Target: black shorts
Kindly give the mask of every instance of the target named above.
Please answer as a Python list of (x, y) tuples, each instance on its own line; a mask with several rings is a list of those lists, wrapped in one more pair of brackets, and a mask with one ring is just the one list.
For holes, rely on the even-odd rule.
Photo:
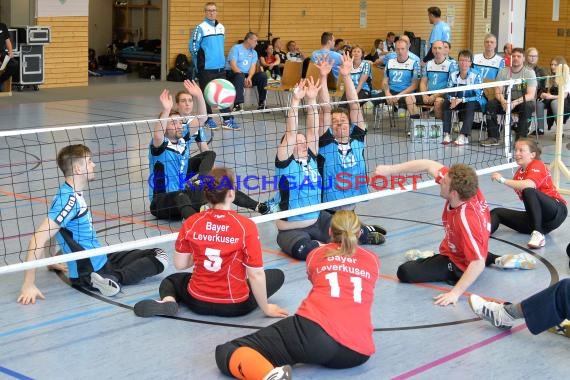
[(298, 363), (318, 364), (326, 367), (339, 369), (354, 367), (365, 363), (370, 357), (357, 352), (337, 342), (316, 323), (298, 315), (293, 315), (277, 322), (254, 333), (231, 341), (216, 348), (216, 360), (219, 367), (224, 373), (228, 374), (228, 364), (232, 353), (239, 347), (249, 347), (257, 351), (276, 367), (287, 364), (292, 365)]

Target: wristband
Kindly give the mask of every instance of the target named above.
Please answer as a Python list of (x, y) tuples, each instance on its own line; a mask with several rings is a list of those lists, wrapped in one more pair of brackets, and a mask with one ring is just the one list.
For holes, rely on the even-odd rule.
[(506, 180), (504, 177), (500, 177), (497, 181), (502, 184), (505, 184)]

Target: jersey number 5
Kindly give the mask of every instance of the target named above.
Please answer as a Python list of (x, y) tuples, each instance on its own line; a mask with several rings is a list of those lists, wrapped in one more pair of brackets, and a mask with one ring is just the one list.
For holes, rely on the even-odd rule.
[[(340, 298), (340, 291), (341, 291), (338, 279), (338, 272), (332, 272), (325, 275), (325, 277), (328, 281), (331, 289), (331, 297), (336, 298)], [(350, 281), (353, 285), (353, 298), (354, 302), (358, 303), (362, 302), (362, 277), (350, 277)]]
[(205, 254), (208, 260), (204, 260), (204, 267), (209, 271), (216, 272), (220, 270), (222, 265), (222, 258), (220, 257), (221, 251), (217, 249), (207, 248), (206, 247)]

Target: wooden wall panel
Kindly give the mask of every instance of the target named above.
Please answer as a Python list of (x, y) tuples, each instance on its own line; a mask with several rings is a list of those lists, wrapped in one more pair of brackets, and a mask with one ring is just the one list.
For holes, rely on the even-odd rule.
[[(525, 43), (527, 47), (533, 46), (537, 48), (540, 54), (539, 63), (542, 67), (548, 67), (551, 58), (557, 55), (562, 55), (568, 60), (570, 56), (570, 0), (564, 0), (560, 1), (560, 16), (559, 21), (552, 21), (552, 10), (553, 2), (547, 2), (539, 0), (527, 0), (527, 17), (525, 39)], [(563, 30), (563, 36), (558, 36), (558, 28)]]
[(59, 87), (84, 86), (88, 85), (88, 17), (83, 17), (41, 17), (37, 19), (37, 25), (47, 26), (51, 26), (51, 34), (52, 42), (44, 46), (45, 78), (45, 82), (42, 88)]
[[(434, 5), (433, 1), (423, 0), (367, 0), (367, 24), (365, 28), (360, 28), (360, 8), (361, 0), (330, 1), (325, 4), (317, 1), (295, 0), (283, 1), (273, 0), (271, 12), (271, 29), (272, 37), (280, 36), (284, 43), (291, 39), (296, 40), (301, 49), (307, 54), (320, 47), (320, 34), (325, 31), (332, 31), (337, 38), (343, 38), (353, 44), (359, 44), (369, 51), (375, 38), (385, 38), (387, 32), (392, 31), (399, 35), (406, 30), (412, 31), (421, 38), (428, 39), (431, 28), (427, 15), (427, 8)], [(258, 33), (260, 39), (267, 39), (269, 14), (268, 0), (217, 0), (218, 18), (226, 27), (226, 52), (250, 30)], [(172, 0), (169, 3), (169, 67), (173, 67), (176, 54), (182, 52), (188, 54), (187, 47), (190, 31), (204, 19), (204, 1)], [(441, 4), (434, 4), (441, 7), (444, 20), (449, 6), (454, 7), (455, 20), (452, 30), (452, 53), (471, 45), (471, 8), (473, 0), (451, 0)]]

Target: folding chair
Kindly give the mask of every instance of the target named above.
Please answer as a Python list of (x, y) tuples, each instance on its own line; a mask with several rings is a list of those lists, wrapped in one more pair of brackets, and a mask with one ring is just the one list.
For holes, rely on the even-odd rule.
[[(277, 86), (267, 86), (266, 89), (268, 91), (276, 92), (278, 99), (280, 107), (284, 107), (282, 96), (282, 93), (287, 91), (288, 92), (299, 82), (301, 78), (302, 66), (301, 62), (286, 61), (283, 69), (283, 73), (280, 84)], [(287, 105), (289, 105), (290, 99), (290, 92), (287, 99)]]

